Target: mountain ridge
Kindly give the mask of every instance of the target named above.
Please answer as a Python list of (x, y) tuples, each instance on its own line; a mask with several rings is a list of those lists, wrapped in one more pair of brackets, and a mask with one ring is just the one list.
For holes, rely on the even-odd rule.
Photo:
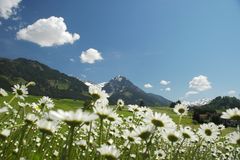
[[(90, 82), (84, 82), (76, 78), (60, 72), (58, 70), (50, 68), (50, 67), (35, 60), (31, 60), (23, 58), (11, 59), (4, 58), (0, 58), (0, 87), (1, 87), (11, 92), (11, 86), (17, 83), (25, 84), (30, 81), (36, 81), (36, 86), (29, 88), (30, 94), (34, 95), (41, 96), (45, 95), (54, 98), (61, 98), (80, 99), (84, 100), (88, 98), (88, 86), (92, 84)], [(109, 98), (110, 104), (116, 104), (118, 99), (122, 99), (128, 104), (139, 104), (142, 100), (146, 105), (155, 106), (170, 105), (171, 101), (159, 95), (144, 92), (144, 91), (135, 85), (129, 80), (125, 77), (120, 75), (113, 78), (108, 82), (98, 84), (98, 86), (104, 89), (110, 96)]]
[(135, 85), (129, 80), (126, 77), (122, 76), (119, 75), (111, 79), (109, 82), (104, 85), (103, 90), (105, 90), (110, 96), (111, 97), (110, 102), (112, 104), (116, 103), (116, 102), (120, 96), (126, 103), (127, 104), (137, 104), (144, 103), (145, 105), (156, 106), (170, 105), (171, 101), (159, 95), (158, 95), (151, 93), (147, 93)]
[(25, 84), (30, 81), (35, 81), (37, 86), (30, 87), (29, 92), (34, 95), (41, 96), (45, 95), (54, 98), (63, 98), (80, 99), (84, 99), (88, 97), (88, 87), (82, 82), (77, 79), (78, 78), (71, 77), (67, 75), (49, 67), (46, 65), (34, 60), (30, 60), (23, 58), (19, 58), (11, 60), (6, 58), (0, 58), (0, 87), (1, 87), (11, 92), (11, 86), (17, 83)]

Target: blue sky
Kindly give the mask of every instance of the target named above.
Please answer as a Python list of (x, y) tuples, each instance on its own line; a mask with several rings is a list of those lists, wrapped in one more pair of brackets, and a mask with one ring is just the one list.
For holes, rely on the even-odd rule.
[[(105, 82), (117, 75), (124, 75), (141, 88), (148, 92), (159, 94), (172, 100), (182, 99), (191, 101), (203, 98), (212, 98), (219, 95), (229, 95), (239, 96), (240, 69), (240, 5), (239, 0), (180, 0), (130, 0), (113, 1), (109, 0), (73, 0), (69, 1), (63, 0), (36, 0), (32, 1), (22, 0), (9, 0), (18, 5), (10, 8), (12, 12), (3, 12), (7, 9), (0, 5), (0, 56), (11, 58), (22, 57), (37, 60), (67, 74), (97, 82)], [(50, 28), (47, 34), (41, 34), (36, 38), (34, 33), (37, 29), (43, 23), (49, 23), (52, 16), (57, 20), (64, 19), (61, 24), (65, 24), (67, 28), (64, 32), (69, 36), (50, 35)], [(81, 54), (88, 55), (94, 55), (95, 60), (90, 62), (88, 57), (84, 60), (79, 58)], [(32, 31), (23, 32), (29, 25), (34, 26)], [(166, 85), (160, 84), (160, 80), (171, 81)], [(53, 40), (48, 43), (43, 42), (48, 39)], [(74, 32), (81, 37), (73, 36)]]

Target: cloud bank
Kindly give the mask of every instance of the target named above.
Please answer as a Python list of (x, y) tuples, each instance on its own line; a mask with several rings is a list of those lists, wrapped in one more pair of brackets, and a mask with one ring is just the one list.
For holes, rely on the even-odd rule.
[(16, 9), (18, 8), (20, 3), (23, 0), (0, 0), (0, 18), (9, 19), (12, 15), (16, 14), (15, 8)]
[(196, 90), (202, 92), (200, 91), (205, 91), (210, 89), (212, 88), (211, 84), (208, 80), (208, 77), (201, 75), (200, 76), (194, 77), (189, 83), (189, 88), (192, 89)]
[(33, 23), (32, 25), (28, 25), (27, 27), (22, 29), (17, 32), (17, 36), (16, 36), (18, 40), (24, 40), (32, 42), (37, 44), (41, 46), (42, 47), (46, 47), (57, 46), (62, 45), (68, 43), (72, 44), (81, 37), (80, 36), (80, 35), (76, 33), (72, 34), (67, 31), (67, 27), (64, 21), (64, 19), (65, 18), (52, 16), (46, 19), (40, 19)]
[(80, 59), (82, 63), (87, 63), (92, 64), (96, 62), (96, 61), (100, 61), (103, 60), (103, 57), (102, 57), (100, 52), (98, 50), (91, 48), (87, 50), (82, 52), (80, 56)]
[(144, 83), (144, 88), (152, 88), (153, 86), (149, 83), (145, 84)]
[(170, 81), (162, 80), (160, 82), (161, 85), (167, 85), (171, 83)]

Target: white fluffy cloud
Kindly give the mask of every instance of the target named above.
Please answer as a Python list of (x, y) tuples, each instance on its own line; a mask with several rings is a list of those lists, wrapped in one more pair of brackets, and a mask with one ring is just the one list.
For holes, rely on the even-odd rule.
[(82, 52), (80, 56), (81, 62), (83, 63), (87, 63), (92, 64), (96, 62), (94, 61), (98, 61), (103, 60), (103, 59), (100, 52), (98, 50), (91, 48), (87, 50)]
[(194, 77), (189, 83), (189, 88), (199, 91), (204, 91), (208, 90), (212, 88), (211, 84), (208, 80), (208, 77), (201, 75), (200, 76)]
[(197, 91), (188, 91), (188, 93), (187, 91), (185, 95), (187, 98), (187, 96), (199, 94), (198, 93)]
[(162, 80), (160, 82), (161, 85), (166, 85), (170, 84), (170, 81)]
[(32, 42), (37, 44), (41, 46), (42, 47), (48, 47), (66, 44), (67, 43), (73, 44), (74, 42), (80, 38), (80, 35), (76, 33), (72, 34), (67, 31), (67, 27), (65, 23), (64, 24), (64, 19), (65, 18), (52, 16), (46, 19), (40, 19), (31, 25), (29, 25), (25, 28), (22, 29), (17, 32), (17, 39), (20, 40), (24, 40)]
[(169, 87), (165, 88), (165, 91), (171, 91), (171, 89), (172, 88)]
[(144, 83), (144, 88), (152, 88), (153, 86), (149, 83), (145, 84)]
[(5, 19), (11, 18), (9, 17), (15, 14), (15, 8), (16, 10), (19, 6), (19, 3), (23, 0), (0, 0), (0, 17), (4, 18)]
[(229, 96), (234, 96), (238, 93), (234, 90), (229, 90), (228, 93)]

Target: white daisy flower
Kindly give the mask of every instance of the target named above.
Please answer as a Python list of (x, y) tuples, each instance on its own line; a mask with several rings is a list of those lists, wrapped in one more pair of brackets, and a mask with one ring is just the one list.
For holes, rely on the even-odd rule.
[(107, 119), (112, 122), (115, 121), (122, 121), (119, 119), (121, 119), (117, 113), (113, 112), (110, 114), (109, 114)]
[[(234, 149), (235, 148), (231, 145), (227, 146), (225, 146), (225, 148), (228, 152), (232, 152)], [(228, 154), (227, 152), (226, 154)]]
[(236, 120), (240, 120), (240, 110), (237, 108), (233, 108), (235, 109), (227, 109), (226, 112), (222, 112), (221, 118), (226, 119)]
[(23, 108), (27, 106), (28, 104), (27, 103), (19, 102), (18, 101), (18, 105)]
[(54, 103), (52, 99), (46, 96), (42, 97), (39, 101), (38, 99), (38, 104), (42, 109), (46, 107), (48, 109), (52, 109), (54, 107)]
[(123, 133), (122, 137), (126, 140), (128, 141), (126, 142), (133, 143), (140, 143), (141, 138), (137, 137), (136, 138), (136, 133), (132, 132), (128, 130), (124, 130)]
[(59, 154), (60, 153), (56, 150), (54, 150), (53, 154), (56, 158)]
[(93, 85), (90, 85), (89, 88), (89, 93), (92, 95), (97, 94), (95, 95), (100, 95), (101, 91), (101, 88)]
[(161, 149), (157, 150), (154, 152), (154, 153), (156, 157), (156, 160), (161, 160), (166, 158), (166, 153)]
[(143, 106), (145, 107), (140, 107), (139, 110), (141, 112), (144, 114), (148, 114), (153, 112), (152, 111), (149, 107)]
[(54, 120), (61, 120), (68, 124), (69, 125), (78, 125), (82, 123), (88, 123), (98, 118), (98, 116), (96, 114), (87, 112), (84, 112), (80, 109), (79, 109), (74, 112), (75, 111), (62, 111), (64, 110), (50, 111), (49, 113), (49, 117)]
[(190, 141), (194, 142), (198, 141), (198, 137), (196, 135), (192, 130), (191, 127), (182, 127), (181, 125), (180, 129), (180, 133), (184, 139), (190, 140)]
[(174, 129), (167, 129), (165, 130), (164, 130), (163, 134), (163, 138), (168, 141), (172, 143), (174, 143), (178, 141), (182, 138), (180, 133), (178, 133), (180, 132)]
[(146, 123), (154, 125), (155, 127), (162, 128), (175, 128), (176, 126), (175, 124), (169, 116), (164, 113), (163, 114), (155, 112), (154, 113), (150, 113), (146, 115), (144, 120)]
[(114, 140), (113, 139), (109, 139), (107, 142), (108, 145), (112, 145), (114, 142)]
[(110, 116), (113, 112), (112, 108), (107, 107), (95, 106), (93, 109), (96, 114), (102, 119), (105, 119), (109, 117), (109, 114)]
[(80, 146), (83, 150), (84, 149), (87, 147), (87, 143), (86, 140), (78, 140), (80, 141), (76, 141), (76, 145)]
[(174, 109), (173, 109), (175, 113), (179, 114), (177, 115), (183, 116), (187, 115), (188, 111), (188, 107), (186, 105), (180, 104), (176, 104), (178, 105), (175, 105)]
[(94, 104), (95, 107), (106, 107), (109, 103), (108, 99), (106, 98), (101, 98), (97, 100), (96, 100)]
[(13, 94), (15, 94), (16, 97), (21, 99), (24, 100), (25, 98), (25, 96), (26, 98), (28, 94), (28, 90), (26, 86), (25, 85), (21, 85), (21, 86), (18, 84), (16, 84), (16, 86), (15, 84), (13, 88), (12, 86)]
[(120, 152), (115, 145), (108, 145), (105, 144), (101, 145), (101, 147), (97, 149), (98, 152), (108, 160), (117, 160), (119, 158), (120, 154)]
[(35, 114), (29, 113), (28, 113), (25, 119), (25, 121), (29, 123), (33, 123), (37, 121), (38, 119), (38, 118)]
[(137, 105), (128, 105), (128, 109), (129, 111), (134, 113), (140, 111), (140, 107)]
[(1, 108), (0, 109), (0, 113), (8, 112), (8, 107), (3, 107)]
[(0, 98), (2, 96), (3, 97), (8, 96), (8, 94), (4, 89), (0, 88)]
[(209, 124), (204, 124), (200, 125), (200, 128), (198, 129), (198, 133), (201, 137), (202, 138), (206, 141), (215, 141), (218, 137), (220, 134), (218, 127), (218, 126), (213, 123), (207, 123)]
[(117, 104), (117, 106), (122, 107), (124, 106), (124, 101), (122, 99), (118, 99)]
[(234, 144), (240, 145), (240, 132), (235, 132), (237, 131), (230, 133), (225, 137), (229, 140), (229, 143)]
[(48, 134), (50, 134), (50, 135), (56, 132), (57, 128), (57, 124), (58, 125), (56, 121), (50, 121), (45, 119), (41, 119), (37, 121), (37, 126), (41, 132)]
[(223, 124), (219, 124), (221, 125), (218, 125), (218, 129), (221, 131), (225, 129), (225, 126)]
[(11, 131), (8, 129), (3, 129), (0, 133), (0, 138), (4, 139), (8, 137), (9, 136)]
[(37, 104), (33, 102), (33, 103), (30, 104), (31, 107), (36, 111), (40, 113), (41, 111), (41, 109), (38, 104)]
[(109, 96), (105, 91), (98, 87), (93, 85), (89, 86), (89, 93), (94, 97), (97, 99), (107, 99)]
[(144, 140), (147, 140), (154, 131), (154, 127), (151, 125), (148, 125), (144, 126), (139, 126), (136, 128), (135, 129), (133, 132), (134, 135), (135, 133), (135, 136), (139, 137)]

